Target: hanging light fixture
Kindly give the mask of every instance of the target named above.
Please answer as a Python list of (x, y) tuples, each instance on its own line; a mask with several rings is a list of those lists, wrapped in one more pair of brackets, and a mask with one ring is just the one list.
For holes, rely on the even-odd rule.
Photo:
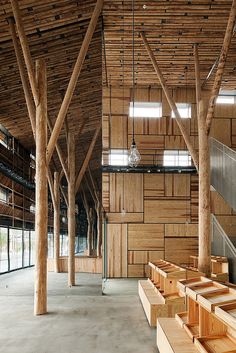
[(135, 61), (134, 54), (134, 44), (135, 46), (134, 39), (135, 31), (134, 24), (134, 0), (132, 0), (132, 82), (133, 87), (132, 92), (132, 112), (133, 126), (132, 137), (132, 141), (129, 153), (128, 160), (129, 166), (134, 167), (136, 167), (139, 163), (141, 159), (141, 157), (136, 145), (135, 138), (135, 127), (134, 123), (135, 111), (135, 66), (134, 59)]

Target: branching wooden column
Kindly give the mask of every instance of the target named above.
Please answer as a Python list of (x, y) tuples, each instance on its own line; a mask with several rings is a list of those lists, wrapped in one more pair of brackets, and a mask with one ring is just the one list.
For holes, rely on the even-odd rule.
[(34, 311), (35, 315), (45, 314), (47, 311), (47, 246), (48, 224), (48, 197), (47, 174), (46, 152), (47, 142), (47, 96), (46, 73), (46, 66), (44, 61), (41, 59), (36, 61), (36, 81), (39, 100), (36, 109), (36, 216), (35, 221), (36, 243), (35, 279), (35, 294)]
[(68, 270), (68, 286), (70, 287), (75, 285), (75, 260), (74, 256), (75, 250), (75, 143), (74, 136), (71, 132), (68, 135), (68, 162), (69, 172), (68, 195), (68, 239), (69, 243)]
[(211, 264), (210, 260), (211, 252), (211, 246), (210, 241), (211, 239), (210, 228), (210, 165), (209, 139), (208, 137), (206, 125), (206, 105), (202, 99), (199, 104), (198, 128), (199, 138), (199, 255), (198, 266), (199, 270), (209, 276), (211, 272)]
[(59, 180), (59, 174), (58, 172), (54, 172), (54, 195), (55, 199), (54, 212), (54, 271), (58, 273), (59, 272), (60, 272), (59, 266), (60, 246), (60, 199)]

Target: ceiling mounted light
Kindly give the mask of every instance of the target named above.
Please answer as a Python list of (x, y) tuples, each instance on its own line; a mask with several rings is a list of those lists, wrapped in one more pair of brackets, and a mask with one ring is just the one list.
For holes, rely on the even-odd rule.
[(132, 90), (132, 105), (133, 117), (132, 115), (133, 122), (132, 141), (129, 153), (128, 162), (130, 167), (136, 167), (139, 163), (141, 159), (141, 157), (136, 145), (135, 138), (135, 127), (134, 122), (135, 116), (134, 112), (135, 108), (135, 72), (134, 53), (134, 49), (135, 51), (134, 44), (135, 46), (134, 39), (134, 34), (135, 36), (134, 29), (134, 0), (132, 0), (132, 82), (133, 89)]

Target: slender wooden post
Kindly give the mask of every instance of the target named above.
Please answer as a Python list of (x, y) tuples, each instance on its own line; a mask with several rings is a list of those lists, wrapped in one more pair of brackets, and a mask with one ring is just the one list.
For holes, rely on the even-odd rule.
[(152, 63), (155, 71), (159, 80), (168, 102), (175, 115), (176, 121), (178, 125), (185, 142), (188, 149), (195, 165), (197, 170), (198, 168), (198, 157), (197, 152), (192, 143), (190, 137), (185, 128), (185, 127), (182, 122), (181, 117), (179, 113), (176, 105), (173, 99), (168, 86), (167, 85), (162, 73), (158, 65), (154, 55), (146, 38), (145, 34), (142, 31), (140, 34), (143, 41), (145, 47)]
[(94, 147), (100, 132), (101, 126), (101, 121), (100, 121), (98, 126), (97, 129), (96, 129), (93, 137), (87, 152), (80, 170), (76, 179), (76, 184), (75, 189), (77, 193), (86, 170), (89, 163), (90, 159), (92, 155), (93, 149)]
[(68, 162), (69, 172), (68, 195), (68, 237), (69, 245), (68, 268), (68, 286), (70, 287), (75, 285), (75, 254), (74, 256), (75, 250), (75, 145), (74, 134), (70, 133), (68, 135)]
[(23, 59), (21, 53), (19, 44), (15, 28), (14, 19), (15, 18), (9, 18), (8, 20), (9, 22), (10, 30), (14, 47), (17, 61), (20, 75), (24, 92), (27, 107), (33, 133), (33, 134), (35, 138), (35, 107), (30, 94), (30, 89), (28, 81), (26, 78), (24, 64)]
[(59, 180), (59, 174), (58, 172), (54, 172), (54, 194), (55, 198), (54, 213), (54, 271), (58, 273), (59, 272), (60, 272), (59, 262), (60, 250), (60, 199)]
[(210, 259), (211, 253), (211, 230), (210, 226), (211, 222), (210, 217), (210, 163), (209, 140), (206, 125), (206, 108), (204, 103), (201, 99), (199, 106), (198, 130), (199, 132), (199, 252), (198, 269), (202, 272), (209, 276), (211, 272), (211, 263)]
[(96, 206), (97, 220), (97, 251), (97, 256), (99, 257), (101, 256), (102, 238), (102, 220), (101, 203), (99, 199)]
[(199, 57), (198, 50), (198, 46), (196, 43), (194, 46), (194, 57), (195, 67), (196, 85), (196, 95), (197, 113), (197, 117), (199, 117), (199, 106), (201, 98), (201, 88), (200, 71)]
[(214, 115), (215, 105), (216, 100), (219, 93), (227, 57), (230, 46), (235, 24), (236, 14), (236, 0), (233, 0), (230, 13), (229, 16), (226, 30), (220, 56), (216, 73), (212, 90), (210, 99), (209, 101), (207, 114), (206, 119), (207, 132), (210, 133), (210, 131), (212, 120)]
[(11, 4), (16, 24), (17, 30), (18, 32), (21, 45), (23, 54), (27, 69), (29, 77), (29, 80), (35, 103), (36, 107), (37, 106), (39, 98), (39, 94), (35, 78), (35, 73), (32, 59), (30, 53), (29, 47), (24, 29), (23, 22), (21, 16), (18, 0), (11, 0)]
[(45, 63), (42, 59), (36, 60), (36, 77), (37, 87), (39, 94), (39, 101), (36, 110), (36, 208), (35, 221), (36, 243), (35, 279), (34, 310), (35, 315), (45, 314), (47, 311), (47, 247), (48, 225), (48, 197), (47, 174), (46, 152), (47, 144), (47, 95), (46, 72), (46, 67)]
[(85, 59), (88, 49), (90, 43), (100, 14), (103, 6), (103, 0), (97, 0), (86, 34), (85, 34), (83, 42), (72, 73), (65, 95), (58, 114), (52, 133), (49, 140), (48, 147), (48, 155), (47, 159), (48, 163), (49, 163), (53, 153), (55, 146), (56, 142), (58, 138), (66, 116), (76, 85), (79, 76), (82, 68), (83, 63)]

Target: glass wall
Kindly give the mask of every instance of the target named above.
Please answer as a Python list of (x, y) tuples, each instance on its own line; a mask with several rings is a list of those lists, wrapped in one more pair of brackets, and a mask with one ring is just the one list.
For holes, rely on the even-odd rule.
[(0, 273), (9, 271), (8, 270), (8, 229), (6, 228), (0, 228)]
[(18, 228), (6, 227), (0, 227), (0, 274), (30, 266), (34, 265), (35, 253), (35, 232), (31, 230), (23, 230)]
[(23, 266), (22, 261), (22, 255), (23, 253), (22, 248), (23, 242), (22, 240), (23, 236), (22, 231), (23, 230), (10, 228), (9, 231), (9, 250), (10, 266), (10, 270), (13, 270), (24, 267)]

